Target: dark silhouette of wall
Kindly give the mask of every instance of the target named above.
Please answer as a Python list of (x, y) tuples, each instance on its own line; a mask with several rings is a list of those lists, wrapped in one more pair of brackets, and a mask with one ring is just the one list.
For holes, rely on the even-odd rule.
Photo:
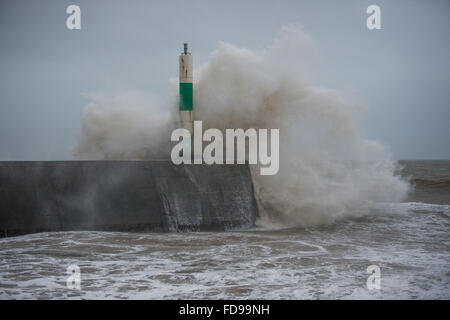
[(250, 171), (248, 165), (183, 165), (177, 166), (168, 161), (90, 161), (12, 162), (0, 162), (0, 236), (10, 236), (36, 232), (79, 230), (174, 232), (179, 231), (211, 231), (253, 227), (258, 214)]

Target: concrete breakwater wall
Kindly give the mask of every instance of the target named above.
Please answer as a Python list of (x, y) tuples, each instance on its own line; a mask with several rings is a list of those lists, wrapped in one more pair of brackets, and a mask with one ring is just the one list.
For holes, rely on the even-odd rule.
[(183, 231), (210, 231), (253, 227), (258, 214), (257, 205), (254, 196), (252, 179), (248, 165), (185, 165), (175, 166), (169, 161), (61, 161), (41, 162), (29, 161), (23, 162), (9, 161), (0, 163), (0, 236), (11, 236), (35, 232), (81, 230), (170, 232)]

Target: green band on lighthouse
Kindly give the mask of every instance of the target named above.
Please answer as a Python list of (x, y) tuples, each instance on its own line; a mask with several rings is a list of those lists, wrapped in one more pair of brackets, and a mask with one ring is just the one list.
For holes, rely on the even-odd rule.
[(193, 109), (193, 84), (191, 83), (180, 83), (179, 86), (179, 90), (180, 100), (179, 109), (182, 110), (192, 111)]

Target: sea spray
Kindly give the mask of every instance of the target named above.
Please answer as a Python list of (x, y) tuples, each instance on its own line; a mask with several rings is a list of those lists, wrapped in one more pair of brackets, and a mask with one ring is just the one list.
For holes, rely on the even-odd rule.
[(73, 151), (74, 156), (79, 159), (90, 160), (100, 160), (105, 159), (112, 160), (143, 159), (166, 159), (170, 151), (170, 132), (176, 124), (176, 115), (174, 106), (153, 94), (134, 91), (126, 91), (109, 95), (97, 92), (83, 95), (90, 101), (83, 111), (81, 132), (78, 138), (78, 142)]
[[(367, 203), (378, 201), (387, 202), (400, 201), (407, 195), (408, 183), (395, 175), (396, 165), (382, 143), (365, 138), (360, 126), (364, 108), (357, 104), (349, 102), (337, 91), (310, 86), (307, 81), (311, 74), (308, 59), (314, 57), (311, 40), (300, 28), (289, 26), (283, 28), (273, 44), (266, 49), (259, 52), (241, 48), (222, 42), (207, 64), (200, 67), (194, 75), (194, 91), (195, 119), (203, 121), (204, 129), (215, 128), (224, 131), (228, 128), (280, 129), (280, 170), (276, 176), (260, 176), (258, 166), (252, 166), (252, 174), (261, 216), (259, 223), (266, 226), (305, 226), (330, 222), (340, 218), (368, 213)], [(96, 159), (170, 159), (170, 132), (177, 124), (175, 94), (166, 103), (149, 94), (123, 93), (111, 97), (98, 94), (90, 96), (91, 101), (84, 112), (80, 137), (74, 153), (76, 157)]]

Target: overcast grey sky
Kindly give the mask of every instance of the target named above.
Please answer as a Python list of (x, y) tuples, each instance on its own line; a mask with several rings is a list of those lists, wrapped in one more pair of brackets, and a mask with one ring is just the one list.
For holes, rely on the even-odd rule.
[[(183, 42), (189, 42), (198, 65), (206, 62), (220, 40), (251, 49), (261, 49), (271, 44), (281, 26), (292, 23), (302, 25), (315, 42), (323, 59), (319, 81), (321, 85), (347, 92), (356, 92), (370, 107), (369, 117), (363, 125), (369, 138), (378, 139), (388, 146), (396, 159), (450, 159), (450, 1), (382, 1), (378, 0), (332, 1), (316, 0), (312, 1), (195, 1), (124, 1), (44, 0), (38, 1), (0, 0), (0, 160), (55, 160), (71, 158), (70, 149), (74, 146), (79, 129), (82, 110), (87, 102), (80, 93), (100, 90), (131, 89), (152, 91), (164, 96), (169, 92), (168, 79), (178, 74), (178, 57)], [(79, 4), (82, 14), (82, 30), (71, 30), (66, 29), (66, 9), (69, 4)], [(366, 9), (371, 3), (381, 6), (382, 30), (368, 30), (366, 26)]]

